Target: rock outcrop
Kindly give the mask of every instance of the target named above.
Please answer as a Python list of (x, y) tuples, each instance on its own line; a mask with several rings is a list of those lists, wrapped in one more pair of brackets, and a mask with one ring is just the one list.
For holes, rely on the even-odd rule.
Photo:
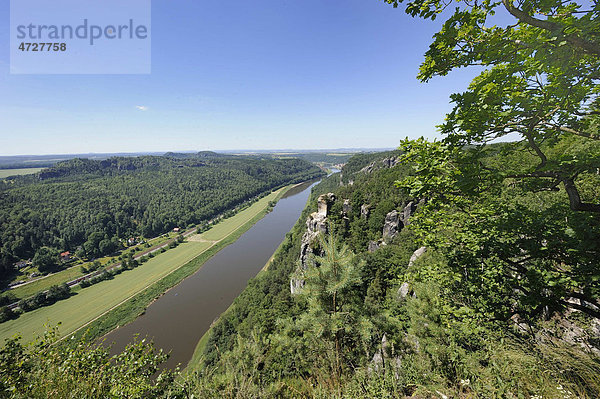
[(421, 247), (415, 251), (414, 252), (411, 257), (409, 261), (408, 267), (409, 267), (413, 266), (414, 262), (424, 254), (427, 250), (427, 248), (425, 247)]
[[(368, 245), (368, 252), (374, 252), (391, 241), (404, 227), (410, 224), (410, 219), (416, 211), (417, 205), (415, 202), (411, 201), (399, 213), (397, 210), (393, 210), (386, 215), (382, 232), (382, 239), (375, 241), (370, 241)], [(361, 217), (367, 218), (369, 213), (368, 205), (364, 204), (361, 207)]]
[(382, 233), (384, 241), (388, 241), (394, 238), (397, 234), (402, 228), (402, 227), (399, 215), (397, 211), (393, 210), (386, 215)]
[(400, 287), (398, 291), (398, 294), (399, 298), (403, 299), (407, 297), (409, 293), (409, 284), (408, 282), (404, 282)]
[[(327, 215), (331, 207), (335, 201), (335, 195), (330, 193), (319, 196), (317, 202), (318, 210), (309, 215), (306, 222), (307, 230), (303, 235), (301, 240), (300, 255), (300, 268), (304, 270), (308, 268), (311, 254), (314, 254), (314, 245), (319, 235), (328, 233)], [(298, 293), (304, 285), (304, 280), (300, 279), (292, 278), (290, 282), (290, 290), (292, 294)]]
[(403, 224), (403, 226), (406, 226), (410, 224), (410, 219), (413, 215), (415, 212), (417, 208), (417, 204), (412, 201), (411, 200), (404, 208), (400, 216), (400, 220)]
[(370, 252), (374, 252), (378, 250), (380, 248), (381, 242), (377, 241), (369, 241), (368, 246), (368, 251)]
[(342, 207), (342, 209), (344, 216), (348, 216), (352, 211), (352, 207), (349, 199), (344, 199)]
[(362, 206), (361, 204), (361, 209), (360, 213), (362, 218), (367, 219), (368, 219), (370, 212), (370, 206), (367, 204), (363, 204)]
[(399, 163), (399, 157), (393, 156), (391, 157), (383, 159), (378, 161), (374, 161), (360, 170), (359, 173), (364, 173), (371, 174), (374, 170), (386, 168), (391, 168), (395, 166)]

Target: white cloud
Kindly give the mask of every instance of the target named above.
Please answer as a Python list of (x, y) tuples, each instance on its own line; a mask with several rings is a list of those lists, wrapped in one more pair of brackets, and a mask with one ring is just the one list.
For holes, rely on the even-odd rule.
[(140, 105), (136, 105), (136, 109), (140, 110), (141, 111), (147, 111), (148, 109), (148, 107), (146, 106)]

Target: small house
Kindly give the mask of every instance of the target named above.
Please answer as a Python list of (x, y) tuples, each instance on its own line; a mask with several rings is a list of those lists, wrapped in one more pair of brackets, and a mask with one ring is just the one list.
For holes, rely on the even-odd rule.
[(180, 232), (180, 228), (179, 227), (175, 227), (173, 230), (173, 232), (177, 232), (176, 233)]
[(26, 267), (30, 265), (31, 263), (30, 261), (24, 260), (22, 261), (20, 261), (14, 264), (14, 267), (18, 270)]
[(61, 261), (66, 262), (70, 260), (71, 260), (71, 253), (69, 251), (65, 251), (65, 252), (60, 253), (60, 257)]

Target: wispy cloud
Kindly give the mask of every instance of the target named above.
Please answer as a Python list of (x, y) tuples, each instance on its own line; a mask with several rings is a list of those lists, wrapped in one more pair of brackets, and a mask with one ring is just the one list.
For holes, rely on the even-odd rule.
[(147, 111), (148, 109), (148, 107), (146, 106), (140, 105), (136, 105), (136, 109), (140, 110), (141, 111)]

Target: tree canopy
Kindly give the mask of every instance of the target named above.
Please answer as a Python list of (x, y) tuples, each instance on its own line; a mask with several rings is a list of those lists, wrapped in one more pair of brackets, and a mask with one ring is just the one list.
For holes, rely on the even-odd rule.
[[(453, 108), (440, 128), (446, 145), (453, 147), (476, 146), (480, 148), (492, 141), (500, 139), (517, 139), (512, 151), (527, 150), (536, 156), (537, 161), (509, 170), (480, 165), (472, 152), (466, 159), (456, 152), (454, 158), (460, 170), (468, 170), (471, 175), (515, 179), (526, 184), (533, 184), (537, 190), (558, 190), (561, 186), (567, 194), (571, 209), (578, 211), (600, 212), (600, 197), (584, 198), (580, 188), (582, 175), (600, 169), (599, 121), (600, 107), (598, 82), (600, 77), (600, 6), (597, 0), (584, 4), (573, 1), (544, 0), (526, 1), (459, 1), (453, 11), (449, 10), (453, 2), (442, 0), (414, 0), (406, 3), (406, 12), (411, 15), (431, 19), (451, 13), (433, 40), (421, 66), (418, 78), (423, 81), (446, 75), (456, 68), (478, 66), (484, 69), (471, 83), (465, 92), (451, 95)], [(493, 25), (496, 16), (503, 13), (514, 21), (508, 26)], [(397, 8), (403, 1), (385, 0)]]

